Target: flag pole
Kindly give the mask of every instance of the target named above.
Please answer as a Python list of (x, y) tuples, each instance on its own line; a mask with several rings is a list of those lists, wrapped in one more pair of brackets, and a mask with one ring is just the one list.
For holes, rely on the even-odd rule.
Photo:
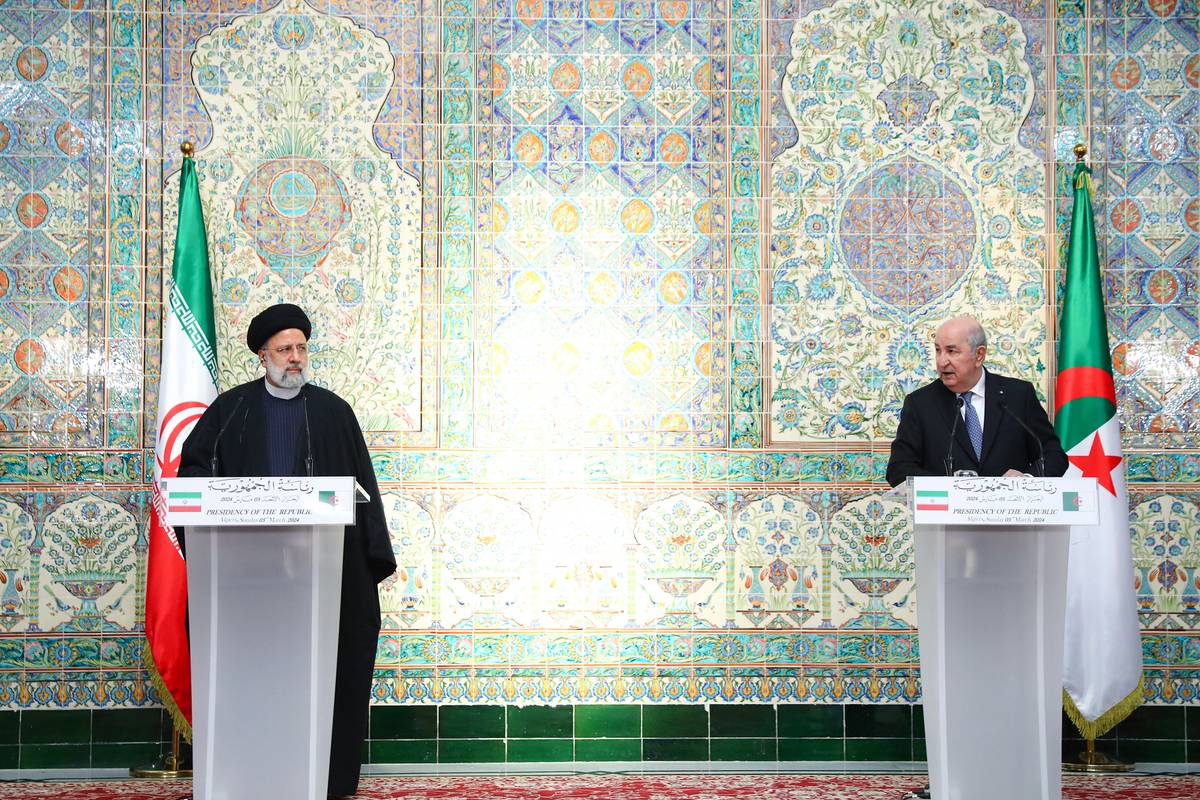
[[(152, 778), (164, 780), (176, 780), (191, 779), (193, 775), (193, 770), (185, 765), (182, 753), (181, 733), (172, 713), (167, 715), (172, 720), (171, 741), (171, 749), (169, 753), (162, 755), (155, 765), (147, 767), (135, 767), (130, 769), (130, 776), (141, 778)], [(194, 156), (194, 144), (190, 141), (183, 141), (181, 145), (181, 153), (186, 160)]]
[[(1074, 758), (1070, 760), (1064, 759), (1062, 766), (1063, 771), (1081, 773), (1116, 773), (1132, 771), (1134, 764), (1122, 761), (1101, 751), (1097, 751), (1095, 736), (1091, 735), (1084, 735), (1085, 750), (1076, 754)], [(1084, 162), (1088, 149), (1084, 143), (1077, 143), (1073, 149), (1077, 164)]]
[(181, 734), (178, 728), (172, 724), (171, 751), (161, 757), (156, 766), (130, 768), (130, 777), (145, 778), (152, 778), (164, 780), (183, 780), (192, 778), (193, 770), (185, 766), (181, 751)]

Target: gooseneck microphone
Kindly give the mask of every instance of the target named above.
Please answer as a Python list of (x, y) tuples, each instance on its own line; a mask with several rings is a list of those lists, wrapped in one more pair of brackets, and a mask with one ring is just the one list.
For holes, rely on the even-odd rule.
[(210, 477), (219, 477), (217, 474), (219, 445), (222, 438), (233, 419), (238, 409), (244, 400), (245, 396), (243, 393), (238, 395), (237, 401), (219, 430), (214, 440), (212, 453), (210, 461)]
[(306, 453), (305, 462), (306, 476), (311, 479), (314, 474), (314, 461), (313, 456), (311, 432), (307, 407), (307, 399), (306, 394), (301, 394), (304, 419), (306, 442)]
[(1000, 400), (998, 406), (1002, 412), (1018, 423), (1023, 430), (1027, 433), (1030, 439), (1034, 442), (1037, 449), (1037, 458), (1031, 463), (1035, 468), (1037, 477), (1045, 477), (1044, 453), (1041, 441), (1030, 428), (1016, 413), (1010, 412), (1006, 400)]
[(944, 461), (945, 475), (950, 476), (954, 475), (953, 464), (953, 450), (958, 423), (962, 415), (961, 413), (963, 406), (964, 400), (961, 395), (956, 395), (955, 400), (955, 407), (952, 425), (950, 431), (949, 444)]

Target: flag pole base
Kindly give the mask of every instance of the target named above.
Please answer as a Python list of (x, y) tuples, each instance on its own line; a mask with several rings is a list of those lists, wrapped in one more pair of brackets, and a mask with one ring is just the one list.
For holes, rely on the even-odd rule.
[(193, 769), (184, 767), (184, 760), (181, 755), (181, 747), (180, 734), (177, 728), (172, 729), (172, 744), (171, 751), (163, 755), (156, 765), (148, 767), (135, 767), (130, 769), (130, 777), (141, 778), (148, 778), (164, 780), (181, 779), (191, 779), (193, 775)]
[(1130, 772), (1135, 768), (1133, 763), (1121, 761), (1102, 752), (1091, 750), (1079, 752), (1074, 760), (1064, 761), (1062, 765), (1063, 770), (1067, 772), (1084, 773), (1117, 773)]
[(134, 767), (129, 770), (131, 777), (140, 778), (148, 778), (166, 780), (190, 780), (193, 776), (193, 770), (189, 768), (183, 768), (173, 763), (171, 757), (167, 756), (162, 760), (160, 765), (141, 767)]
[(130, 773), (131, 777), (140, 778), (148, 778), (164, 780), (190, 780), (193, 775), (192, 769), (172, 769), (149, 767), (144, 767), (140, 768), (131, 768)]

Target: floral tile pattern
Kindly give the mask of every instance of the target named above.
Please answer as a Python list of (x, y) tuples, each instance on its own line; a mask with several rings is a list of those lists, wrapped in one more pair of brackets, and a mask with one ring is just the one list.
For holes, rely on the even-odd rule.
[[(0, 216), (0, 345), (6, 356), (0, 366), (0, 445), (7, 447), (85, 448), (105, 446), (107, 419), (104, 413), (105, 377), (96, 360), (108, 353), (103, 308), (108, 296), (102, 254), (93, 249), (90, 232), (104, 227), (104, 165), (108, 160), (103, 141), (92, 133), (107, 126), (106, 104), (91, 91), (113, 54), (103, 48), (100, 16), (49, 7), (37, 13), (13, 10), (0, 14), (0, 52), (4, 59), (6, 92), (0, 108), (0, 178), (4, 185), (3, 212)], [(138, 383), (137, 375), (115, 375), (122, 390)], [(137, 393), (124, 397), (138, 403)]]
[(476, 443), (483, 446), (683, 446), (720, 446), (726, 442), (725, 394), (727, 317), (722, 254), (726, 211), (717, 188), (726, 183), (722, 97), (727, 90), (722, 59), (726, 39), (720, 3), (524, 3), (500, 4), (479, 22), (489, 33), (490, 94), (485, 94), (491, 192), (481, 213), (490, 223), (479, 254), (483, 268), (476, 286), (478, 338)]
[(1033, 58), (1045, 22), (1030, 8), (1022, 18), (974, 2), (912, 3), (839, 2), (804, 16), (791, 30), (790, 60), (782, 70), (782, 98), (795, 140), (773, 160), (771, 177), (770, 438), (772, 442), (887, 439), (893, 434), (904, 395), (930, 379), (928, 336), (942, 319), (970, 310), (993, 332), (990, 355), (998, 370), (1018, 374), (1044, 386), (1047, 351), (1044, 255), (1046, 186), (1038, 139), (1040, 66)]
[(1093, 142), (1107, 163), (1100, 175), (1107, 200), (1097, 211), (1106, 238), (1108, 290), (1118, 302), (1110, 314), (1118, 390), (1133, 445), (1154, 448), (1192, 448), (1200, 404), (1200, 338), (1196, 312), (1199, 295), (1197, 265), (1200, 252), (1200, 200), (1196, 168), (1200, 139), (1196, 126), (1200, 79), (1197, 16), (1193, 2), (1124, 2), (1108, 0), (1112, 21), (1104, 27), (1104, 57), (1094, 62), (1095, 77), (1103, 90), (1094, 100), (1104, 119)]

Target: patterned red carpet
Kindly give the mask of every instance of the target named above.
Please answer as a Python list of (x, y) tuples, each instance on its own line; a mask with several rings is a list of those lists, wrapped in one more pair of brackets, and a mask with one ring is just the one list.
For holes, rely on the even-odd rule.
[[(357, 798), (379, 800), (736, 800), (899, 800), (908, 792), (924, 785), (923, 775), (768, 775), (639, 775), (583, 774), (530, 776), (364, 777)], [(184, 782), (113, 781), (0, 783), (0, 798), (19, 800), (175, 800), (186, 795), (191, 787)], [(1197, 800), (1200, 796), (1200, 775), (1184, 776), (1094, 777), (1065, 777), (1064, 800)]]

